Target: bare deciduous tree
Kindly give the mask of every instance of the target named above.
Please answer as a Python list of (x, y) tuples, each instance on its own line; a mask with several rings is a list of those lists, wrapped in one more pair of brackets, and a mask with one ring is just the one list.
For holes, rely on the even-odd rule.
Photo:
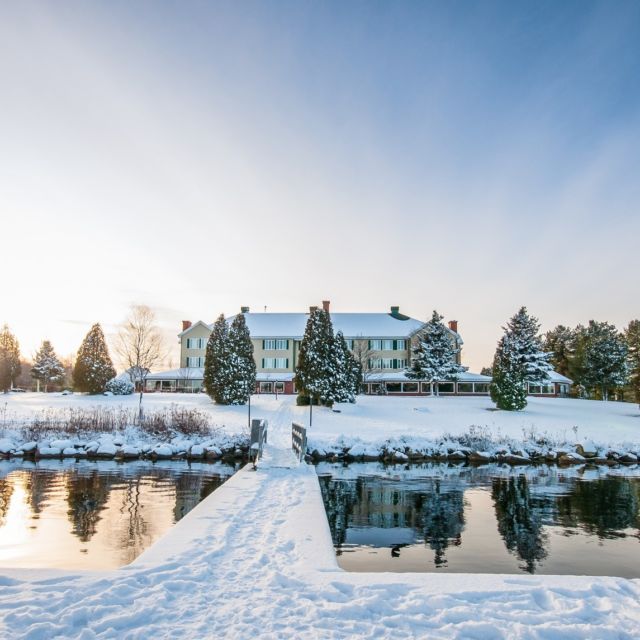
[(364, 383), (368, 382), (370, 374), (379, 373), (382, 369), (371, 366), (373, 362), (378, 360), (379, 352), (370, 348), (368, 339), (354, 339), (353, 344), (352, 353), (355, 359), (360, 365), (362, 372), (362, 378)]
[(122, 325), (118, 334), (116, 342), (116, 351), (129, 374), (134, 385), (139, 385), (139, 415), (142, 419), (142, 405), (147, 376), (153, 367), (161, 363), (167, 354), (162, 335), (156, 324), (155, 314), (152, 309), (144, 305), (132, 305), (129, 316)]

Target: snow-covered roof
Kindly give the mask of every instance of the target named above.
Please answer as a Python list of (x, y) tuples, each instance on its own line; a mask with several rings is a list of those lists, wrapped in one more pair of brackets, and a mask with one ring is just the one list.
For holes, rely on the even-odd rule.
[(203, 368), (197, 368), (194, 367), (190, 368), (182, 368), (148, 374), (147, 380), (199, 380), (203, 379)]
[[(377, 382), (381, 381), (390, 382), (417, 382), (416, 380), (412, 380), (407, 377), (404, 371), (398, 371), (394, 372), (384, 372), (367, 374), (365, 382)], [(491, 383), (491, 377), (480, 374), (465, 372), (457, 374), (457, 381), (462, 382), (470, 382)]]
[[(421, 321), (411, 318), (404, 320), (387, 313), (330, 313), (334, 331), (341, 331), (346, 338), (371, 337), (395, 337), (406, 338), (411, 336), (425, 324)], [(245, 320), (252, 338), (286, 338), (301, 339), (304, 333), (309, 314), (305, 313), (245, 313)]]
[(262, 372), (258, 372), (256, 375), (256, 381), (260, 382), (273, 381), (292, 381), (295, 375), (293, 372), (273, 373)]
[(553, 383), (560, 383), (573, 384), (573, 380), (554, 371), (549, 371), (548, 373), (549, 381)]

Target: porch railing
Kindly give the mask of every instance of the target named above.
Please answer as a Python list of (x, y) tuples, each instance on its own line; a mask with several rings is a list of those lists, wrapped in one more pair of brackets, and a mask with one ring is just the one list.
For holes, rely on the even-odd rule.
[(305, 427), (297, 423), (293, 422), (292, 425), (292, 449), (298, 458), (299, 462), (303, 460), (307, 451), (307, 432)]

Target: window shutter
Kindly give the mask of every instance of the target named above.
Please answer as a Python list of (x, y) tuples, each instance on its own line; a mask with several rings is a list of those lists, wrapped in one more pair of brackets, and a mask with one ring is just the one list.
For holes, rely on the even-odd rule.
[(286, 358), (285, 361), (285, 368), (288, 368), (289, 366), (289, 358)]
[(262, 358), (261, 363), (261, 367), (264, 368), (265, 368), (265, 358)]
[(290, 340), (286, 339), (286, 348), (288, 351), (289, 347), (289, 341)]

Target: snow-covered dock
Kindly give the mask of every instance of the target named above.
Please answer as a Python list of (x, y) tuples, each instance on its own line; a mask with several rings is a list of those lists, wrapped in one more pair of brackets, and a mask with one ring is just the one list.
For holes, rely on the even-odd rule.
[(22, 570), (0, 571), (1, 636), (16, 638), (161, 638), (178, 636), (185, 638), (379, 638), (427, 637), (432, 638), (635, 638), (640, 627), (640, 581), (615, 578), (449, 574), (386, 574), (346, 573), (337, 567), (315, 469), (307, 464), (298, 465), (286, 447), (288, 422), (269, 436), (276, 445), (268, 447), (257, 472), (248, 465), (183, 518), (171, 531), (130, 565), (116, 571), (97, 573)]

